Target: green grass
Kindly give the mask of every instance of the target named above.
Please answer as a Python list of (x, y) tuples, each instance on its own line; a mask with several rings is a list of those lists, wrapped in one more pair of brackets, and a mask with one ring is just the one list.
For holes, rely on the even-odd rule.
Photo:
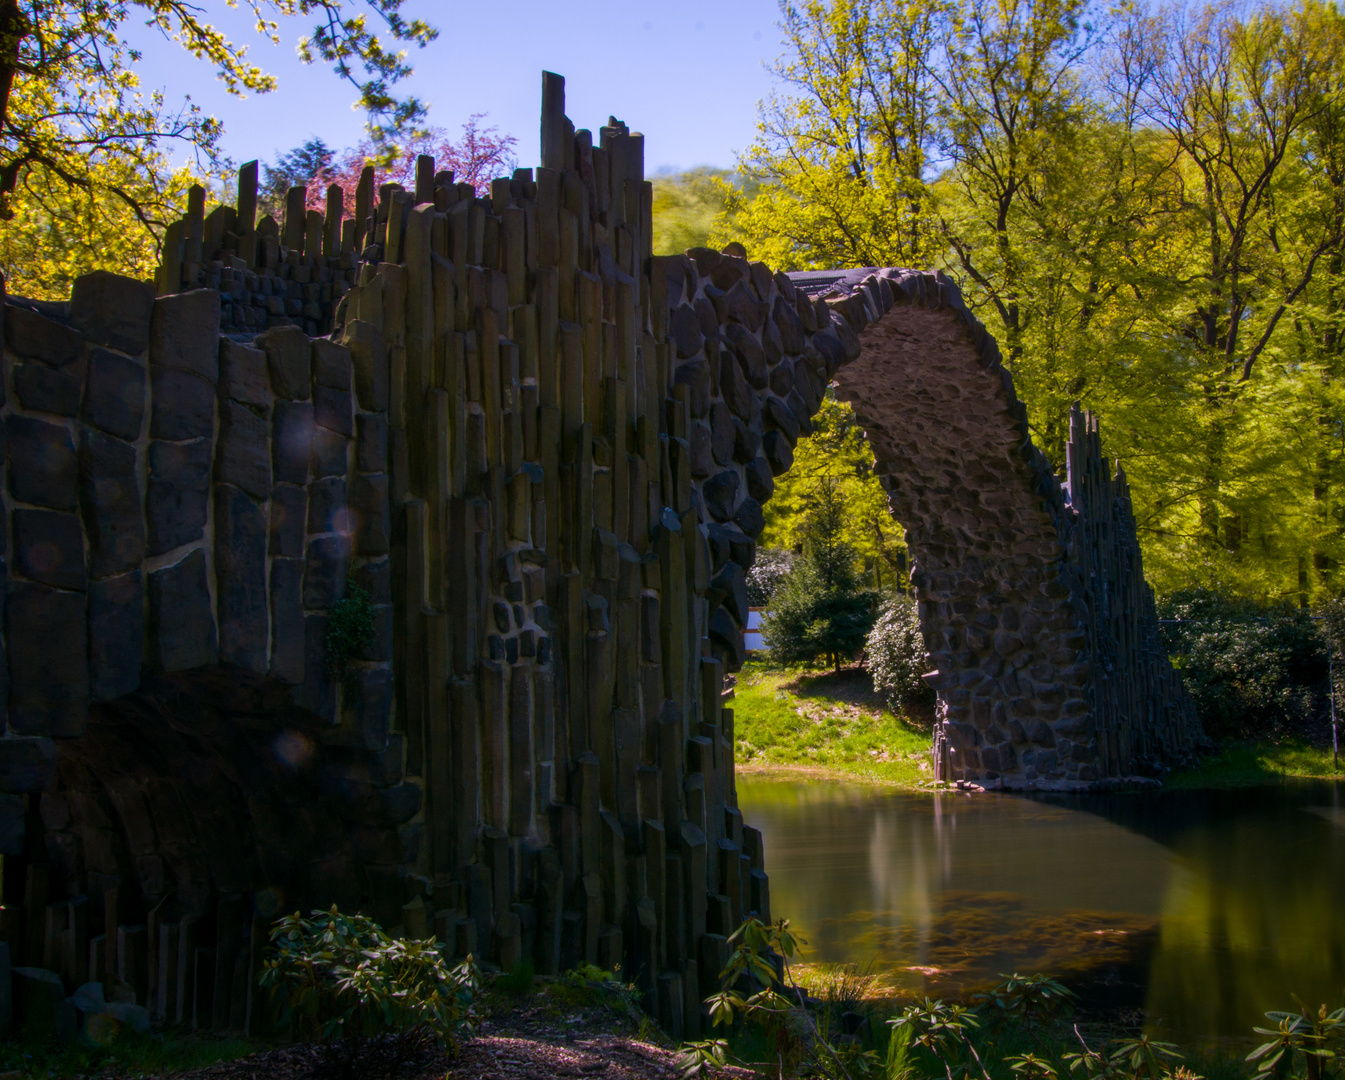
[(1165, 787), (1172, 789), (1200, 789), (1254, 786), (1291, 778), (1341, 779), (1342, 773), (1334, 769), (1331, 748), (1316, 748), (1297, 740), (1286, 740), (1280, 743), (1227, 741), (1194, 769), (1174, 773), (1165, 778)]
[(774, 668), (750, 661), (738, 675), (733, 702), (737, 761), (743, 766), (782, 766), (822, 770), (872, 782), (915, 788), (931, 783), (929, 718), (898, 716), (890, 711), (874, 691), (867, 671), (857, 667), (822, 673)]

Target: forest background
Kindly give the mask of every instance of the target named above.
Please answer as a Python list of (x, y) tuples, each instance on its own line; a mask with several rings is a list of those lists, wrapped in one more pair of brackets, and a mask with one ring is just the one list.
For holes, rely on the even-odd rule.
[[(1149, 578), (1160, 594), (1198, 586), (1258, 599), (1312, 605), (1337, 592), (1345, 542), (1345, 396), (1341, 301), (1345, 216), (1345, 22), (1336, 6), (1315, 1), (1160, 9), (1069, 0), (812, 0), (780, 5), (785, 50), (775, 68), (778, 93), (760, 104), (758, 137), (732, 168), (655, 177), (656, 251), (741, 242), (751, 256), (784, 270), (892, 264), (944, 270), (995, 334), (1030, 410), (1034, 439), (1062, 469), (1068, 406), (1077, 399), (1100, 415), (1105, 448), (1128, 472)], [(100, 267), (149, 276), (166, 222), (181, 213), (191, 182), (223, 192), (217, 126), (210, 118), (137, 93), (131, 54), (118, 54), (111, 29), (79, 24), (80, 5), (8, 3), (1, 5), (39, 19), (56, 13), (43, 63), (11, 65), (0, 138), (0, 264), (12, 293), (62, 298), (76, 275)], [(385, 0), (369, 5), (389, 27), (381, 41), (339, 3), (309, 5), (335, 29), (311, 38), (314, 56), (344, 65), (371, 117), (368, 142), (334, 150), (312, 140), (267, 165), (263, 176), (277, 215), (285, 186), (304, 183), (314, 199), (370, 162), (394, 180), (427, 148), (466, 179), (483, 180), (514, 167), (516, 139), (475, 118), (457, 135), (424, 127), (424, 105), (392, 91), (408, 62), (397, 46), (428, 42), (435, 32)], [(769, 506), (766, 544), (793, 549), (821, 482), (847, 500), (846, 530), (871, 586), (900, 584), (906, 555), (849, 408), (831, 401)], [(266, 77), (188, 20), (177, 36), (244, 86), (261, 87)], [(154, 0), (143, 6), (168, 23), (185, 18), (183, 5)]]

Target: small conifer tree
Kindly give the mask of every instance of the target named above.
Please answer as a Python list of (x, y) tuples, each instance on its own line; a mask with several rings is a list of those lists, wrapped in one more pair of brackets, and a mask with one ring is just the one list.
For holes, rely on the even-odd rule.
[(772, 599), (772, 610), (763, 621), (762, 632), (775, 660), (781, 663), (810, 663), (823, 656), (835, 671), (862, 648), (876, 617), (878, 597), (876, 591), (861, 586), (855, 567), (856, 555), (852, 546), (843, 540), (846, 506), (835, 479), (823, 478), (811, 494), (812, 507), (804, 527), (803, 552), (778, 587)]

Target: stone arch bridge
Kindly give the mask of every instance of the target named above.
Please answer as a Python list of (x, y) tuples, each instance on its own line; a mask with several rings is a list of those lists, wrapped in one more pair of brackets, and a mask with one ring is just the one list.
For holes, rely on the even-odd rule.
[[(1, 933), (17, 963), (121, 983), (168, 1023), (246, 1029), (262, 1022), (253, 979), (268, 922), (278, 911), (334, 901), (508, 967), (527, 955), (546, 973), (583, 961), (626, 965), (672, 1033), (690, 1032), (739, 919), (771, 911), (760, 836), (737, 811), (731, 679), (742, 662), (745, 586), (765, 503), (832, 380), (860, 415), (907, 542), (939, 699), (934, 770), (944, 778), (1005, 787), (1112, 785), (1187, 756), (1199, 734), (1189, 702), (1160, 649), (1123, 477), (1102, 458), (1095, 423), (1075, 414), (1064, 484), (1029, 439), (1026, 410), (992, 340), (945, 277), (897, 268), (785, 275), (725, 252), (651, 258), (651, 187), (643, 178), (643, 138), (614, 119), (594, 137), (564, 117), (562, 79), (544, 76), (541, 167), (495, 181), (487, 198), (421, 159), (413, 191), (363, 178), (351, 205), (333, 188), (324, 215), (291, 190), (283, 223), (256, 214), (256, 163), (242, 170), (236, 204), (205, 211), (200, 189), (169, 233), (155, 286), (99, 272), (79, 280), (68, 303), (4, 302), (4, 554), (0, 843), (5, 855)], [(353, 585), (372, 599), (372, 642), (339, 673), (329, 658), (330, 618)]]

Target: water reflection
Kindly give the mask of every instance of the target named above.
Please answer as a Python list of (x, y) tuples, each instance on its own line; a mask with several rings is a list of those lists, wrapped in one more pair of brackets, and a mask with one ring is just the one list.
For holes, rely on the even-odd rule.
[(809, 940), (809, 959), (873, 963), (910, 990), (945, 994), (962, 992), (1005, 971), (1049, 970), (1070, 977), (1099, 1003), (1142, 1005), (1166, 1037), (1197, 1039), (1246, 1034), (1265, 1009), (1288, 1006), (1294, 992), (1314, 1003), (1339, 1000), (1345, 985), (1345, 821), (1337, 788), (1307, 785), (1222, 793), (1170, 793), (1149, 797), (1035, 800), (1012, 796), (891, 794), (835, 782), (779, 782), (744, 776), (737, 781), (742, 810), (764, 833), (775, 913), (789, 916)]

